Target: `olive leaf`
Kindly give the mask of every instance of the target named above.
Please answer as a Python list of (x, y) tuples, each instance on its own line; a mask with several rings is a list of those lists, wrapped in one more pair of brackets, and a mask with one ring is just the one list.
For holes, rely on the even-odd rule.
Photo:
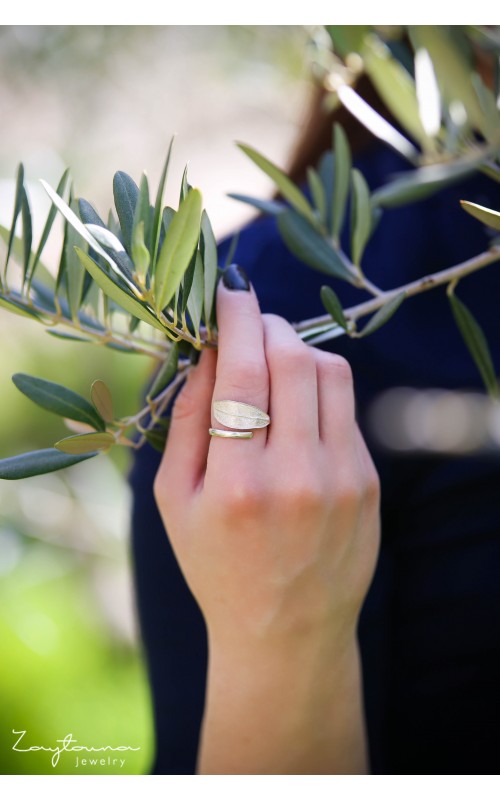
[(326, 206), (326, 196), (324, 187), (318, 172), (312, 167), (307, 167), (307, 178), (310, 191), (320, 222), (325, 226), (327, 225)]
[(162, 224), (162, 210), (164, 189), (169, 167), (174, 139), (172, 136), (158, 186), (153, 217), (151, 240), (151, 261), (152, 269), (155, 268), (159, 247)]
[[(42, 253), (44, 249), (54, 222), (56, 216), (57, 210), (56, 206), (52, 203), (51, 204), (38, 246), (34, 256), (32, 264), (27, 277), (27, 283), (30, 285), (38, 265), (39, 265)], [(64, 171), (56, 188), (56, 194), (62, 197), (64, 194), (69, 176), (69, 167)]]
[(378, 310), (370, 319), (361, 332), (358, 333), (358, 337), (363, 337), (373, 333), (388, 321), (393, 315), (402, 303), (406, 296), (406, 292), (403, 291), (396, 295)]
[(93, 382), (91, 388), (91, 400), (96, 410), (105, 422), (113, 422), (114, 418), (113, 403), (111, 391), (104, 381), (98, 379)]
[(228, 193), (227, 196), (231, 198), (250, 205), (267, 214), (274, 215), (281, 213), (285, 207), (283, 203), (271, 200), (264, 200), (259, 198), (255, 198), (247, 195), (235, 193)]
[(482, 222), (489, 227), (500, 231), (500, 212), (496, 211), (468, 201), (462, 200), (460, 202), (463, 209), (474, 217)]
[(345, 216), (346, 206), (349, 190), (349, 184), (352, 160), (350, 147), (343, 129), (339, 124), (335, 124), (333, 136), (334, 141), (333, 144), (335, 156), (335, 179), (333, 187), (332, 230), (333, 235), (338, 241)]
[(0, 461), (0, 479), (15, 480), (53, 472), (76, 464), (98, 455), (98, 452), (89, 452), (85, 454), (77, 455), (70, 455), (53, 448), (49, 448), (36, 451), (29, 452), (1, 460)]
[(498, 398), (498, 387), (493, 362), (487, 340), (481, 327), (467, 307), (451, 290), (447, 294), (455, 321), (466, 345), (480, 373), (487, 391), (492, 398)]
[(152, 384), (147, 394), (147, 399), (153, 399), (161, 393), (175, 376), (178, 368), (179, 348), (177, 343), (173, 343), (170, 349), (168, 356), (162, 364), (154, 379)]
[(114, 176), (113, 181), (113, 190), (115, 205), (123, 236), (125, 247), (131, 253), (131, 247), (134, 217), (135, 211), (139, 196), (139, 189), (137, 185), (129, 175), (122, 171), (118, 171)]
[(17, 373), (12, 376), (12, 380), (17, 388), (31, 400), (41, 407), (58, 415), (89, 424), (98, 431), (104, 430), (105, 426), (102, 417), (88, 401), (80, 395), (69, 389), (57, 383), (22, 373)]
[(217, 279), (217, 272), (218, 264), (216, 240), (213, 231), (207, 212), (203, 210), (201, 218), (201, 233), (200, 244), (202, 255), (204, 275), (204, 311), (205, 323), (209, 326), (215, 294), (215, 290)]
[(339, 299), (331, 287), (325, 285), (321, 287), (320, 294), (321, 300), (327, 312), (332, 316), (333, 320), (345, 330), (347, 330), (348, 325)]
[(353, 168), (352, 173), (353, 196), (352, 209), (351, 244), (352, 259), (355, 265), (360, 265), (365, 247), (370, 237), (372, 226), (372, 210), (370, 200), (370, 193), (365, 179), (359, 170)]
[(339, 254), (317, 230), (311, 226), (307, 220), (291, 208), (278, 216), (277, 221), (278, 227), (285, 243), (294, 255), (317, 270), (344, 280), (353, 282), (353, 276)]
[(107, 451), (115, 442), (115, 438), (111, 433), (105, 432), (87, 433), (66, 437), (56, 442), (54, 446), (56, 449), (68, 454), (77, 455), (98, 451)]
[(21, 212), (23, 192), (24, 190), (24, 167), (21, 162), (18, 167), (14, 203), (14, 208), (7, 249), (6, 259), (4, 269), (4, 273), (5, 275), (10, 258), (13, 243), (15, 235), (16, 226), (19, 215)]

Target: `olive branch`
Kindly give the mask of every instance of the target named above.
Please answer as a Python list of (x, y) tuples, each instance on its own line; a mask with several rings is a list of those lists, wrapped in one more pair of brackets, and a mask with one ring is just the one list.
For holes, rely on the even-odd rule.
[[(467, 47), (498, 55), (498, 43), (490, 33), (478, 28), (464, 29), (461, 44), (446, 29), (423, 26), (388, 32), (375, 28), (329, 26), (316, 32), (311, 41), (315, 74), (328, 91), (326, 105), (343, 104), (370, 132), (403, 155), (413, 167), (372, 192), (353, 161), (349, 142), (341, 125), (333, 126), (332, 146), (307, 173), (307, 188), (299, 187), (277, 166), (245, 143), (237, 146), (275, 183), (279, 199), (265, 200), (234, 193), (230, 196), (276, 218), (278, 230), (289, 250), (308, 266), (372, 296), (350, 308), (344, 308), (330, 284), (323, 285), (320, 296), (327, 314), (294, 324), (297, 332), (311, 346), (343, 334), (360, 339), (381, 328), (410, 296), (445, 285), (454, 319), (491, 397), (498, 398), (497, 380), (487, 341), (478, 322), (455, 292), (460, 279), (500, 259), (500, 244), (494, 233), (500, 230), (500, 212), (464, 200), (461, 207), (493, 232), (489, 249), (462, 263), (389, 290), (382, 290), (363, 272), (363, 255), (383, 212), (426, 197), (478, 170), (499, 181), (500, 117), (495, 96), (467, 61)], [(162, 204), (173, 144), (172, 138), (153, 202), (145, 173), (138, 186), (128, 174), (118, 171), (113, 180), (114, 208), (104, 221), (88, 201), (76, 197), (66, 169), (55, 190), (42, 181), (52, 203), (37, 247), (33, 250), (32, 219), (23, 166), (18, 168), (11, 228), (0, 228), (6, 247), (5, 265), (0, 280), (0, 308), (36, 321), (52, 336), (150, 356), (157, 368), (142, 409), (130, 417), (115, 418), (111, 391), (101, 379), (92, 382), (89, 400), (59, 384), (24, 374), (13, 375), (15, 386), (36, 404), (64, 418), (73, 431), (49, 448), (0, 460), (0, 477), (15, 479), (57, 470), (98, 455), (117, 444), (138, 448), (146, 442), (163, 451), (168, 432), (166, 410), (203, 348), (217, 347), (216, 290), (221, 273), (213, 229), (199, 189), (189, 185), (185, 168), (176, 209)], [(411, 138), (407, 138), (361, 98), (354, 87), (361, 74), (366, 71), (387, 107)], [(59, 262), (53, 270), (41, 260), (58, 211), (65, 221)], [(405, 46), (412, 70), (394, 56), (396, 42)], [(350, 224), (349, 254), (341, 246), (341, 235)], [(234, 257), (235, 238), (225, 265)], [(357, 324), (366, 315), (372, 315), (360, 329)]]

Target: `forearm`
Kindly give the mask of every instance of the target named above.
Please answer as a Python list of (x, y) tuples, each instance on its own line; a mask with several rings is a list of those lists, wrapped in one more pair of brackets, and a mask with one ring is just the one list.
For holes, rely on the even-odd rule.
[(206, 701), (197, 771), (202, 774), (353, 774), (364, 773), (368, 770), (364, 725), (360, 660), (357, 644), (354, 637), (352, 643), (341, 653), (329, 648), (300, 648), (288, 657), (271, 651), (233, 652), (229, 655), (214, 647), (210, 651)]

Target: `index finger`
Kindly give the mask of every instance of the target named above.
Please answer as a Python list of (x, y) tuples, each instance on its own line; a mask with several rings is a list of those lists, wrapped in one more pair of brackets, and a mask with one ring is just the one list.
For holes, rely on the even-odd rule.
[[(218, 286), (217, 299), (217, 315), (219, 336), (216, 378), (212, 401), (231, 400), (255, 405), (267, 414), (269, 402), (269, 376), (264, 347), (264, 327), (258, 301), (255, 292), (242, 268), (233, 264), (227, 268)], [(241, 453), (246, 457), (265, 446), (267, 435), (267, 428), (255, 429), (252, 439), (246, 440), (211, 438), (210, 454), (216, 455), (221, 454), (226, 458)], [(212, 427), (227, 429), (215, 420), (212, 413)]]

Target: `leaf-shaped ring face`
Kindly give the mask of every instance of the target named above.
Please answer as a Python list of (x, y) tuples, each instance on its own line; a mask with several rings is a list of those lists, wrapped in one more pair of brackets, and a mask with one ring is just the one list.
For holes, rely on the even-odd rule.
[(270, 418), (268, 414), (255, 406), (241, 402), (228, 400), (226, 401), (215, 401), (213, 404), (213, 412), (215, 419), (226, 427), (241, 430), (267, 427), (270, 423)]

